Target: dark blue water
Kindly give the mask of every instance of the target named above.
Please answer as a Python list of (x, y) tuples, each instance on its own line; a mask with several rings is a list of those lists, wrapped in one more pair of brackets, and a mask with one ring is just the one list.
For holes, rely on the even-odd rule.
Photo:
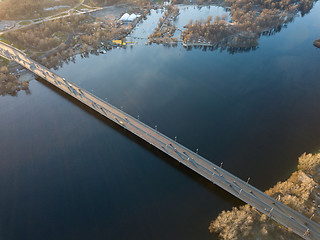
[[(214, 239), (207, 229), (211, 220), (221, 211), (242, 203), (236, 199), (142, 141), (40, 80), (30, 82), (31, 95), (19, 93), (18, 97), (0, 97), (0, 238), (4, 240), (47, 240), (128, 239)], [(116, 49), (105, 54), (84, 59), (78, 57), (75, 64), (65, 65), (58, 73), (120, 108), (152, 126), (157, 125), (159, 130), (193, 150), (198, 148), (201, 155), (218, 164), (223, 161), (226, 169), (245, 180), (249, 176), (253, 185), (261, 189), (267, 189), (278, 181), (286, 179), (296, 168), (298, 156), (305, 152), (317, 151), (320, 146), (320, 52), (311, 43), (320, 36), (320, 6), (318, 3), (307, 16), (297, 19), (275, 36), (261, 38), (259, 49), (253, 52), (231, 55), (226, 52), (206, 52), (199, 50), (186, 51), (183, 47), (171, 48), (156, 45), (146, 46), (142, 43), (126, 49)]]

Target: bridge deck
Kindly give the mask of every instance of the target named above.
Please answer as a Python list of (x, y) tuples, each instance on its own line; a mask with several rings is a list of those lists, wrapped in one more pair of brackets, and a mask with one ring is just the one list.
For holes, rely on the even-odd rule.
[(114, 122), (131, 132), (199, 174), (241, 200), (265, 214), (287, 228), (289, 228), (298, 235), (305, 239), (320, 240), (320, 225), (272, 198), (256, 188), (209, 161), (192, 151), (129, 115), (81, 88), (59, 76), (53, 73), (45, 67), (30, 59), (22, 52), (6, 44), (0, 43), (0, 55), (12, 61), (14, 61), (33, 72), (53, 85)]

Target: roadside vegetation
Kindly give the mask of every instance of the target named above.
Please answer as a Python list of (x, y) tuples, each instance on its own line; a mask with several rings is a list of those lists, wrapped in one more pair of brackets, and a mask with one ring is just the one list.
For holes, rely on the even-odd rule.
[[(279, 201), (316, 222), (320, 224), (320, 196), (319, 184), (320, 180), (320, 154), (303, 154), (299, 159), (298, 170), (291, 175), (286, 181), (277, 183), (275, 186), (266, 191), (266, 193)], [(238, 240), (242, 239), (251, 240), (259, 239), (264, 240), (273, 240), (284, 239), (297, 240), (301, 238), (292, 232), (292, 230), (285, 228), (269, 218), (267, 215), (258, 213), (255, 209), (247, 204), (238, 208), (234, 207), (231, 211), (223, 211), (210, 225), (208, 230), (212, 233), (219, 233), (219, 238), (227, 240), (228, 239)]]
[(173, 37), (175, 32), (176, 28), (173, 23), (178, 15), (179, 11), (178, 7), (172, 4), (171, 4), (166, 7), (166, 10), (163, 15), (159, 20), (158, 25), (155, 29), (153, 33), (148, 37), (149, 41), (149, 43), (168, 44), (175, 43), (179, 42), (177, 38)]
[(309, 12), (312, 8), (315, 1), (317, 0), (301, 0), (293, 1), (281, 0), (277, 1), (273, 0), (252, 0), (244, 0), (240, 1), (236, 0), (225, 0), (225, 6), (230, 13), (230, 16), (216, 17), (214, 20), (210, 17), (206, 20), (191, 22), (186, 26), (186, 30), (182, 33), (181, 38), (183, 42), (190, 45), (201, 45), (201, 43), (207, 44), (208, 43), (216, 49), (227, 49), (231, 52), (234, 52), (238, 50), (246, 50), (255, 49), (258, 45), (258, 41), (261, 35), (270, 35), (280, 31), (282, 27), (286, 27), (286, 24), (290, 22), (299, 14), (302, 16)]
[[(51, 14), (57, 13), (62, 10), (67, 10), (64, 8), (59, 8), (55, 9), (54, 7), (59, 6), (69, 6), (71, 7), (79, 3), (79, 0), (62, 0), (58, 1), (46, 0), (5, 0), (0, 2), (0, 19), (33, 19), (47, 16)], [(47, 8), (54, 8), (51, 10), (44, 10)]]

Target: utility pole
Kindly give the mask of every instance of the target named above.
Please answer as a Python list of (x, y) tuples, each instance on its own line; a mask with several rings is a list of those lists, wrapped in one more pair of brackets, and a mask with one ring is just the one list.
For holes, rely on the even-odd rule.
[(240, 189), (238, 196), (239, 194), (239, 197), (243, 189)]
[(250, 180), (250, 178), (249, 176), (246, 183), (248, 184)]

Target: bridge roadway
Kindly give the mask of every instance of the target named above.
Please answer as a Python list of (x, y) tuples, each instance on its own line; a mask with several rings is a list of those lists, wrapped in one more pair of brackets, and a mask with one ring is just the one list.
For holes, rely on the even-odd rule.
[(217, 185), (244, 202), (249, 204), (260, 212), (265, 214), (280, 224), (290, 229), (298, 235), (305, 239), (316, 240), (320, 240), (320, 225), (269, 196), (268, 195), (221, 168), (192, 151), (129, 115), (81, 88), (59, 76), (53, 73), (45, 67), (30, 59), (22, 52), (6, 44), (0, 43), (0, 55), (11, 61), (15, 61), (58, 88), (109, 119), (152, 145), (207, 179)]

